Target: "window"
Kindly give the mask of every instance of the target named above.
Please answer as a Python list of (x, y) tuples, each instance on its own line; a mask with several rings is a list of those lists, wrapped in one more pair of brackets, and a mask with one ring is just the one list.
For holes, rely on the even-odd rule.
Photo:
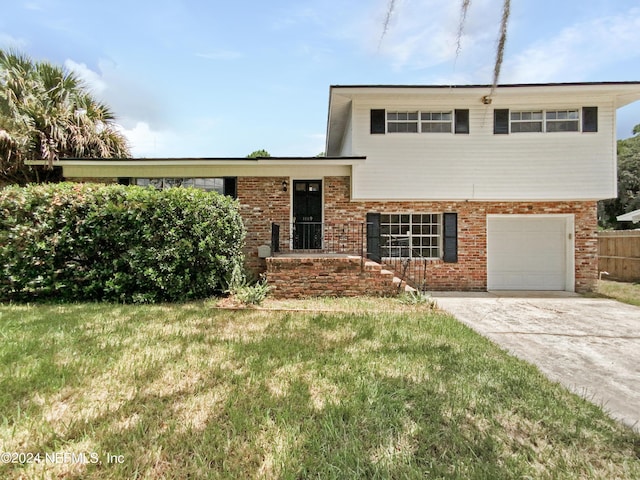
[(452, 133), (453, 114), (450, 110), (443, 112), (387, 112), (387, 131), (390, 133)]
[(418, 112), (387, 112), (387, 129), (389, 133), (406, 133), (404, 132), (414, 133), (418, 133)]
[(584, 107), (580, 109), (542, 110), (512, 111), (505, 109), (494, 109), (494, 134), (502, 134), (532, 132), (579, 132), (581, 128), (581, 116), (582, 118), (582, 132), (597, 132), (597, 107)]
[(437, 214), (381, 214), (380, 219), (380, 247), (382, 257), (419, 258), (440, 258), (441, 234), (441, 215)]
[(543, 132), (543, 111), (522, 111), (520, 112), (511, 112), (510, 118), (511, 122), (511, 133), (532, 132)]
[(383, 109), (372, 109), (370, 112), (370, 134), (399, 133), (446, 133), (469, 134), (469, 109), (462, 109), (439, 111), (387, 111)]
[(147, 186), (159, 189), (165, 189), (175, 187), (192, 187), (207, 191), (215, 191), (222, 194), (235, 196), (235, 192), (231, 192), (229, 186), (231, 178), (137, 178), (134, 184), (141, 186)]
[(558, 110), (554, 111), (546, 111), (546, 132), (562, 132), (579, 131), (579, 119), (578, 110)]
[(426, 133), (451, 133), (452, 129), (452, 112), (421, 112), (421, 132)]

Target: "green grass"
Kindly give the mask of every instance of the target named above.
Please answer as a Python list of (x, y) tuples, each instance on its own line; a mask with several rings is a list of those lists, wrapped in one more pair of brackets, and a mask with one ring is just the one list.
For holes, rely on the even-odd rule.
[[(86, 304), (57, 306), (0, 305), (0, 451), (27, 453), (97, 453), (102, 464), (56, 463), (0, 465), (0, 478), (132, 479), (182, 478), (337, 478), (408, 479), (443, 478), (511, 479), (640, 478), (640, 437), (611, 420), (599, 408), (546, 380), (536, 369), (512, 357), (445, 314), (387, 299), (265, 303), (281, 311), (215, 309), (212, 302), (157, 306), (134, 306)], [(122, 463), (106, 463), (107, 454), (121, 455)], [(303, 308), (327, 310), (323, 312), (285, 311)]]
[(633, 305), (640, 306), (640, 283), (620, 282), (604, 280), (599, 280), (596, 289), (596, 293), (619, 301)]

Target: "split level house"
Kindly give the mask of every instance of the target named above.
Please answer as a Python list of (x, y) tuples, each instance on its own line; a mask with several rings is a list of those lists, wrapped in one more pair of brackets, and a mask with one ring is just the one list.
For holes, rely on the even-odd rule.
[[(293, 287), (297, 293), (318, 293), (313, 288), (325, 288), (324, 293), (354, 292), (372, 263), (384, 264), (428, 290), (591, 290), (597, 279), (596, 201), (617, 196), (616, 151), (616, 109), (640, 99), (640, 82), (501, 85), (494, 89), (487, 85), (435, 86), (331, 86), (330, 91), (325, 157), (293, 158), (65, 159), (58, 162), (69, 179), (99, 179), (160, 187), (188, 184), (237, 197), (247, 229), (246, 266), (257, 273), (270, 269), (277, 288)], [(345, 285), (337, 276), (353, 258), (360, 259), (360, 272)], [(294, 276), (289, 270), (306, 268), (308, 278)], [(351, 254), (350, 261), (337, 254)], [(278, 277), (286, 269), (289, 276)]]

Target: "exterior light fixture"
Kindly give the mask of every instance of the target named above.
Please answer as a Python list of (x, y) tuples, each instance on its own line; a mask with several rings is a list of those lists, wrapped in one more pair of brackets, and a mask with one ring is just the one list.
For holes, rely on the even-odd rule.
[(481, 98), (482, 103), (486, 105), (490, 105), (492, 102), (491, 96), (487, 95)]
[(282, 183), (282, 190), (283, 192), (287, 192), (289, 183), (288, 182), (287, 180), (283, 180)]

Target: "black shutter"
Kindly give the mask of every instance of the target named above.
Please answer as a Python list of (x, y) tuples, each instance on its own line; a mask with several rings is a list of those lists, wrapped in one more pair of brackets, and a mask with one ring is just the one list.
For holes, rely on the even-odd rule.
[(223, 177), (223, 191), (224, 195), (229, 196), (233, 198), (237, 198), (237, 177)]
[(455, 134), (469, 134), (470, 130), (469, 129), (469, 109), (455, 109)]
[(381, 217), (380, 213), (367, 213), (366, 215), (367, 249), (367, 257), (376, 262), (381, 262), (380, 235), (380, 221)]
[(370, 112), (371, 119), (370, 130), (371, 134), (386, 134), (386, 111), (383, 109), (372, 109)]
[(117, 178), (117, 183), (120, 185), (129, 185), (133, 184), (132, 179), (128, 177), (121, 177)]
[(458, 261), (457, 242), (457, 213), (443, 213), (443, 220), (443, 261), (449, 263), (454, 263)]
[(494, 112), (494, 134), (509, 134), (509, 109), (495, 109)]
[(583, 107), (582, 111), (583, 117), (583, 125), (582, 132), (598, 132), (598, 107)]

